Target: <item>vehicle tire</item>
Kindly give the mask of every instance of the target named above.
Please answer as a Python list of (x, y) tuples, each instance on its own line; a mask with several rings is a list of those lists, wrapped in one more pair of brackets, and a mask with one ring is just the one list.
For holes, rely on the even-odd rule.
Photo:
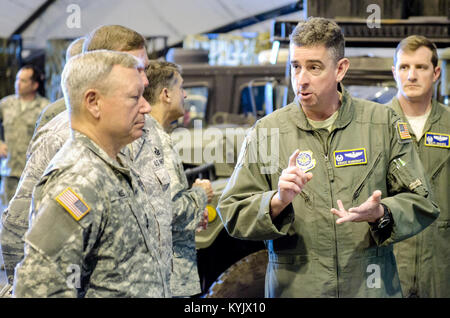
[(265, 276), (268, 258), (267, 250), (264, 249), (251, 254), (245, 257), (233, 265), (220, 275), (216, 281), (211, 286), (204, 298), (263, 298), (264, 296)]

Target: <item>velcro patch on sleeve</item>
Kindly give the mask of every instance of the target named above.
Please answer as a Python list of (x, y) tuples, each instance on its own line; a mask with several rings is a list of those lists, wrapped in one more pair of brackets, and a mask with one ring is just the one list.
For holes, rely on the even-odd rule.
[(68, 187), (54, 199), (63, 206), (66, 211), (77, 221), (81, 220), (90, 210), (90, 207), (82, 200), (80, 196), (73, 191), (70, 187)]

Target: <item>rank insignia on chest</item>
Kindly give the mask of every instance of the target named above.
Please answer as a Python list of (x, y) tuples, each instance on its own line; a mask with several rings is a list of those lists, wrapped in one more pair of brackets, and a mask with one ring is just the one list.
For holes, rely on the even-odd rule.
[(446, 148), (450, 148), (450, 135), (446, 134), (439, 133), (427, 132), (425, 135), (425, 146), (435, 147)]
[(68, 187), (54, 199), (63, 206), (66, 211), (77, 221), (81, 220), (90, 210), (90, 207), (81, 199), (79, 195), (74, 192), (70, 187)]
[(312, 151), (307, 150), (309, 151), (303, 151), (299, 153), (296, 159), (296, 165), (304, 172), (306, 172), (314, 168), (316, 164), (316, 160), (312, 158), (313, 154)]
[(354, 165), (362, 165), (367, 163), (366, 149), (364, 148), (358, 148), (356, 149), (344, 150), (334, 151), (334, 161), (335, 167), (349, 166)]
[(404, 140), (407, 139), (411, 139), (411, 136), (408, 129), (407, 123), (401, 122), (400, 121), (397, 125), (398, 129), (398, 134), (399, 132), (400, 139)]

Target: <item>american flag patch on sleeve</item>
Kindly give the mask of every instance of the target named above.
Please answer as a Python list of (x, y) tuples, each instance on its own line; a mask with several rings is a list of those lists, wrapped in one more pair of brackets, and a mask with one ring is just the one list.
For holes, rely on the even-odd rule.
[(403, 122), (399, 122), (398, 125), (398, 131), (401, 139), (411, 139), (411, 137), (408, 128), (407, 124)]
[(65, 210), (69, 212), (76, 221), (80, 220), (90, 211), (90, 207), (69, 187), (68, 187), (54, 199), (65, 208)]

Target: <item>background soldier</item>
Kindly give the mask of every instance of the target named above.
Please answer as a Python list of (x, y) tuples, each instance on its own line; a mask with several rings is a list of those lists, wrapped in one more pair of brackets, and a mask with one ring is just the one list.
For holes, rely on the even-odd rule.
[(26, 65), (21, 68), (17, 74), (15, 84), (15, 95), (11, 95), (4, 98), (0, 101), (0, 120), (2, 121), (4, 132), (4, 140), (0, 141), (0, 154), (1, 162), (0, 173), (1, 177), (0, 194), (1, 203), (0, 207), (2, 211), (6, 207), (13, 196), (16, 190), (20, 176), (24, 168), (26, 160), (25, 154), (33, 132), (37, 117), (41, 111), (49, 102), (47, 99), (39, 95), (38, 91), (39, 87), (43, 82), (43, 76), (39, 69), (32, 65)]
[(436, 46), (425, 37), (413, 35), (406, 38), (399, 43), (396, 49), (392, 71), (397, 84), (398, 90), (397, 96), (391, 101), (390, 106), (400, 115), (407, 124), (420, 158), (424, 167), (433, 191), (434, 198), (440, 209), (440, 214), (438, 219), (421, 233), (394, 246), (394, 252), (396, 257), (401, 285), (405, 297), (450, 297), (450, 229), (448, 225), (450, 218), (450, 200), (449, 196), (450, 180), (450, 110), (433, 98), (433, 84), (439, 79), (440, 71)]
[(183, 86), (180, 67), (175, 64), (162, 61), (151, 61), (147, 73), (149, 84), (144, 93), (144, 97), (148, 100), (152, 108), (150, 118), (162, 142), (164, 155), (164, 164), (170, 176), (170, 191), (174, 209), (172, 225), (173, 253), (173, 269), (171, 279), (171, 291), (174, 296), (185, 297), (201, 293), (197, 264), (197, 259), (195, 243), (195, 233), (198, 223), (206, 225), (208, 215), (205, 209), (207, 202), (211, 201), (213, 193), (210, 181), (197, 179), (190, 189), (184, 171), (182, 162), (177, 151), (174, 147), (170, 136), (167, 132), (171, 122), (184, 115), (184, 100), (186, 96)]

